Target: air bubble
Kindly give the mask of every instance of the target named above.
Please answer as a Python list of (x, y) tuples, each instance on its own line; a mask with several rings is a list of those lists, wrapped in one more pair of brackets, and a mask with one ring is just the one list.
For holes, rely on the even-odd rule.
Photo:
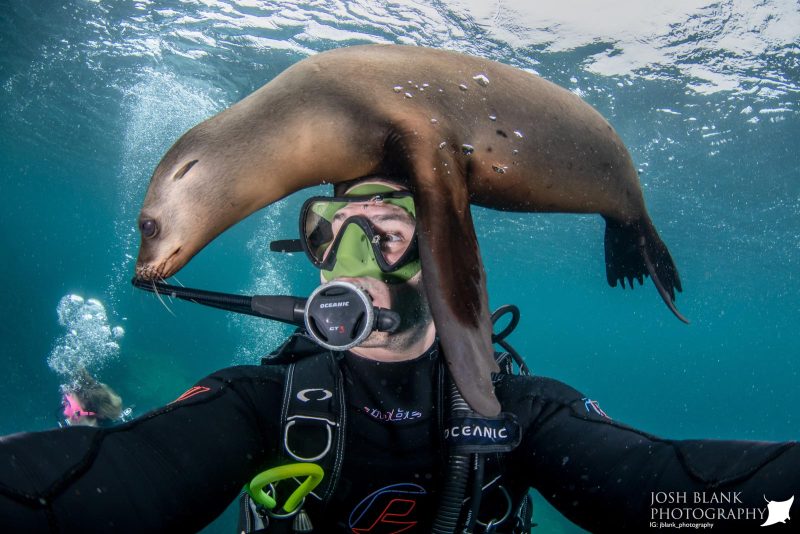
[(101, 368), (109, 361), (118, 356), (120, 348), (116, 340), (121, 339), (125, 333), (121, 326), (110, 327), (104, 304), (96, 299), (85, 299), (78, 295), (66, 295), (58, 302), (57, 311), (59, 324), (65, 328), (65, 333), (57, 340), (47, 360), (49, 367), (61, 375), (71, 378), (74, 373), (82, 368), (95, 371)]
[(480, 85), (484, 87), (488, 86), (490, 82), (489, 81), (488, 77), (487, 77), (483, 74), (478, 74), (472, 77), (472, 79), (478, 83)]
[(466, 144), (462, 144), (461, 149), (463, 154), (466, 155), (470, 155), (474, 152), (474, 148), (472, 145)]

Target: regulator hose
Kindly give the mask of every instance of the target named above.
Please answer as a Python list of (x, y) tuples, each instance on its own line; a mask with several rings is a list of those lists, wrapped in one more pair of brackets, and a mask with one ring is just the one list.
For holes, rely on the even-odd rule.
[[(466, 454), (449, 454), (447, 470), (445, 475), (439, 508), (431, 532), (435, 534), (452, 534), (456, 532), (462, 508), (471, 466), (470, 455)], [(450, 416), (469, 414), (475, 414), (463, 398), (452, 380), (450, 386)]]

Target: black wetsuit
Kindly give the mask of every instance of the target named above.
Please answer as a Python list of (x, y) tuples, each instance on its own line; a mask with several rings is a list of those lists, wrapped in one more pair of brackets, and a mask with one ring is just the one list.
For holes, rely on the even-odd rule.
[[(199, 530), (220, 514), (238, 495), (244, 483), (259, 472), (277, 464), (281, 445), (280, 419), (285, 365), (231, 367), (203, 379), (174, 403), (111, 429), (80, 427), (7, 436), (0, 440), (0, 527), (5, 531), (187, 532)], [(518, 489), (534, 487), (570, 520), (593, 532), (641, 532), (660, 522), (714, 523), (714, 531), (751, 531), (766, 520), (765, 496), (778, 502), (800, 492), (800, 447), (796, 442), (670, 441), (652, 436), (606, 418), (597, 405), (575, 390), (550, 378), (502, 375), (495, 386), (504, 410), (516, 414), (523, 432), (521, 444), (505, 457), (507, 486)], [(438, 385), (441, 370), (435, 349), (410, 362), (381, 363), (346, 354), (341, 360), (348, 420), (343, 468), (332, 502), (324, 511), (309, 505), (316, 532), (430, 532), (443, 472)]]

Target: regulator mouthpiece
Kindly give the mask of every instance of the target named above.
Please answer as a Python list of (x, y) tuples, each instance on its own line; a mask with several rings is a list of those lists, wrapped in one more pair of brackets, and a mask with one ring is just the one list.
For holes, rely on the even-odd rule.
[(399, 314), (387, 309), (375, 309), (368, 293), (351, 283), (342, 281), (332, 281), (318, 287), (308, 298), (304, 314), (306, 330), (320, 346), (337, 351), (344, 351), (359, 345), (375, 330), (390, 332), (394, 332), (400, 324)]

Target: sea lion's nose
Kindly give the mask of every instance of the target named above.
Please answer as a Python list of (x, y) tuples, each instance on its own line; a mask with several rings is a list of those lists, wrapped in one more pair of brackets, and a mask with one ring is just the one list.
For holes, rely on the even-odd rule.
[(153, 219), (141, 219), (139, 222), (139, 229), (143, 238), (149, 239), (154, 237), (158, 232), (158, 226), (157, 222)]

